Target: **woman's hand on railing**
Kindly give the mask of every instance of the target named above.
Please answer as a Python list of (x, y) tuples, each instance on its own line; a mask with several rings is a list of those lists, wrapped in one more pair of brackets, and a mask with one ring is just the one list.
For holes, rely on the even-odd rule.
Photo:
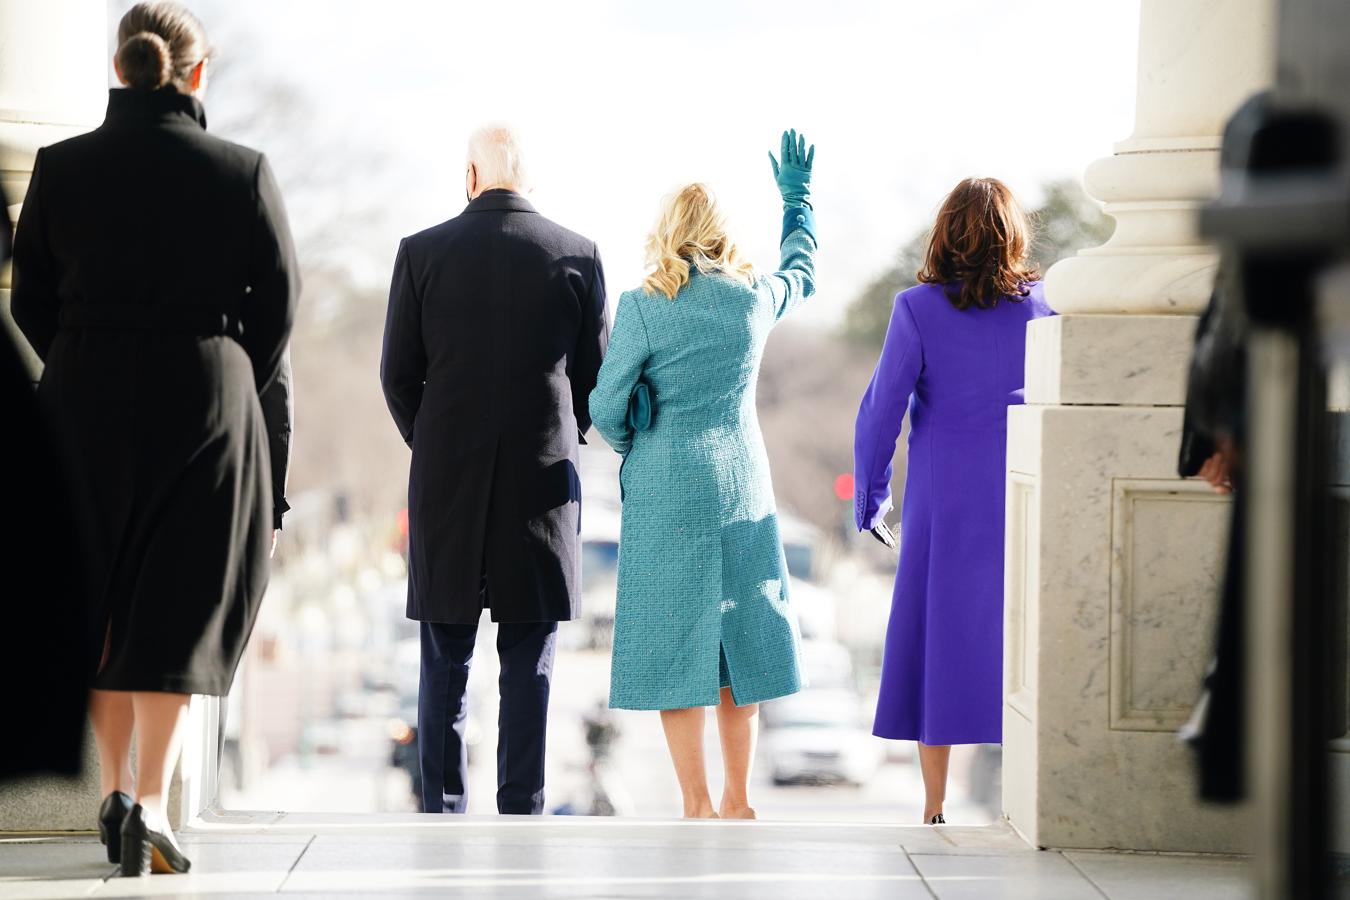
[(810, 209), (810, 185), (814, 155), (814, 145), (808, 146), (804, 136), (800, 136), (793, 130), (783, 132), (780, 149), (781, 163), (769, 152), (772, 168), (785, 208), (804, 207)]

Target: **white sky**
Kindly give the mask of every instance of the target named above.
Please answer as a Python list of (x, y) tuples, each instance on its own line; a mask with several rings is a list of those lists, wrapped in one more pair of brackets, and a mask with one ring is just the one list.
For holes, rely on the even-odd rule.
[[(741, 242), (762, 269), (775, 264), (780, 210), (766, 155), (783, 128), (795, 126), (817, 144), (814, 198), (821, 230), (820, 292), (808, 316), (828, 323), (934, 211), (943, 194), (961, 177), (977, 174), (1001, 176), (1033, 206), (1045, 179), (1076, 175), (1132, 131), (1138, 0), (940, 0), (936, 2), (685, 0), (679, 4), (614, 0), (494, 0), (477, 4), (421, 0), (199, 0), (193, 3), (229, 64), (264, 82), (270, 77), (293, 83), (315, 107), (312, 154), (364, 149), (379, 155), (381, 172), (354, 170), (333, 188), (346, 194), (341, 207), (378, 209), (377, 234), (367, 265), (371, 279), (386, 278), (398, 237), (455, 215), (463, 206), (463, 148), (469, 131), (483, 121), (507, 119), (523, 129), (537, 185), (532, 200), (544, 214), (599, 241), (613, 297), (640, 280), (642, 242), (662, 195), (686, 180), (707, 180), (727, 205)], [(221, 91), (220, 104), (247, 102)], [(280, 170), (282, 184), (299, 173)], [(128, 4), (113, 0), (114, 17)]]

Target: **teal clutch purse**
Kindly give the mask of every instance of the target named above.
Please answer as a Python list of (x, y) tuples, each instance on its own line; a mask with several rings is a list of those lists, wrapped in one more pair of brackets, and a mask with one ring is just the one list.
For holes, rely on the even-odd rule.
[(647, 382), (639, 380), (633, 389), (629, 399), (627, 415), (627, 423), (635, 432), (648, 430), (651, 425), (653, 410), (651, 390)]

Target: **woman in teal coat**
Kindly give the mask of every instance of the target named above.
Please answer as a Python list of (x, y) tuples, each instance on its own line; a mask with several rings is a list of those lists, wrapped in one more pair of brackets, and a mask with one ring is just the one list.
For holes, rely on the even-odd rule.
[[(767, 334), (787, 312), (813, 294), (816, 241), (808, 190), (814, 150), (793, 132), (783, 134), (781, 165), (770, 156), (785, 208), (780, 271), (758, 279), (740, 255), (710, 191), (694, 183), (668, 198), (646, 248), (650, 273), (641, 287), (621, 295), (607, 353), (589, 402), (594, 425), (624, 460), (620, 473), (623, 506), (610, 706), (617, 708), (660, 710), (688, 817), (753, 817), (746, 791), (755, 738), (758, 703), (799, 691), (798, 631), (788, 592), (788, 573), (781, 544), (767, 456), (756, 415), (756, 383)], [(704, 707), (717, 706), (726, 777), (720, 809), (712, 807), (702, 758)], [(649, 422), (633, 396), (640, 383), (650, 396)]]

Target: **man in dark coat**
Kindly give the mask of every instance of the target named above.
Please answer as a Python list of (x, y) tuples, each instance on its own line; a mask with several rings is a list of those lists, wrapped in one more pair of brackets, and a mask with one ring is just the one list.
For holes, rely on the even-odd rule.
[(395, 261), (381, 363), (381, 378), (389, 409), (412, 453), (409, 492), (409, 618), (421, 622), (422, 657), (418, 735), (424, 812), (464, 812), (466, 805), (465, 689), (477, 628), (484, 607), (498, 625), (497, 647), (501, 664), (497, 805), (500, 813), (539, 814), (543, 807), (545, 726), (557, 623), (578, 617), (580, 592), (578, 443), (589, 428), (588, 402), (608, 341), (603, 272), (595, 244), (539, 215), (521, 193), (527, 188), (518, 141), (509, 128), (478, 130), (470, 141), (465, 187), (470, 202), (461, 215), (402, 241)]

